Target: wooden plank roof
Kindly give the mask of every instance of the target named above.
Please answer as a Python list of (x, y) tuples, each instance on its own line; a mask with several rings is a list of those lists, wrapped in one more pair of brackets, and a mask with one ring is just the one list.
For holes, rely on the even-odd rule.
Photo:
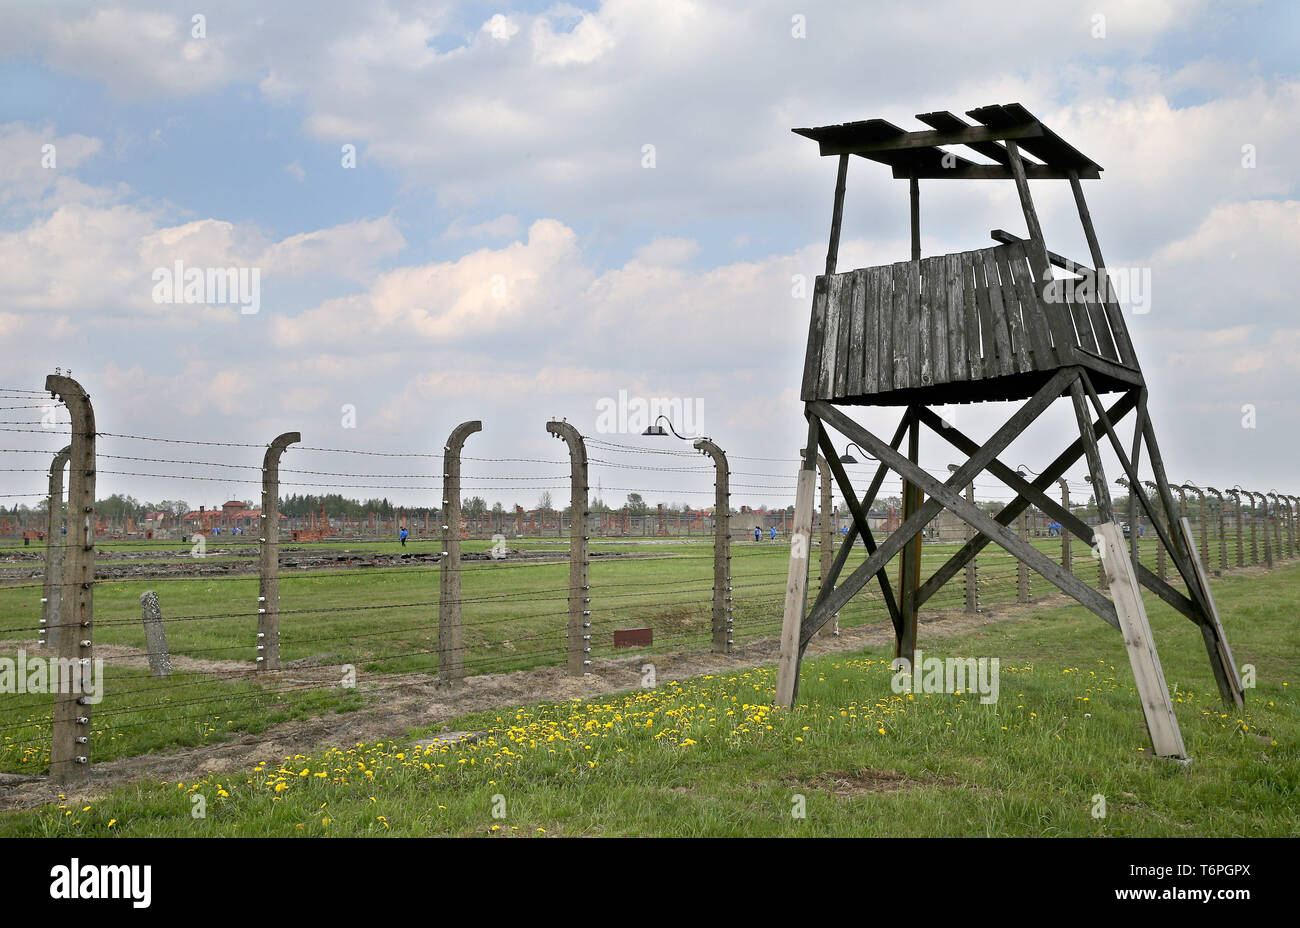
[[(948, 111), (920, 114), (916, 118), (932, 128), (922, 131), (908, 131), (880, 118), (834, 125), (792, 129), (795, 133), (818, 142), (822, 156), (852, 154), (891, 166), (895, 177), (948, 178), (953, 179), (1010, 178), (1009, 156), (1003, 142), (1014, 138), (1022, 152), (1039, 160), (1024, 159), (1028, 179), (1066, 178), (1072, 170), (1085, 179), (1098, 177), (1101, 167), (1056, 134), (1019, 103), (979, 107), (966, 113), (979, 124), (973, 125)], [(995, 162), (991, 165), (973, 162), (940, 146), (961, 145)]]

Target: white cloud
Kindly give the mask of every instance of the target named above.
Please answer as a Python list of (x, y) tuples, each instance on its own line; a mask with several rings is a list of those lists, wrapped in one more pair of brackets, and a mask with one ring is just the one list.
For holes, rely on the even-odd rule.
[(189, 15), (113, 8), (95, 10), (80, 18), (51, 21), (47, 32), (46, 61), (54, 67), (71, 74), (100, 79), (119, 97), (151, 97), (161, 91), (169, 95), (186, 95), (214, 89), (241, 76), (241, 67), (227, 56), (228, 34), (214, 21), (206, 38), (193, 38)]

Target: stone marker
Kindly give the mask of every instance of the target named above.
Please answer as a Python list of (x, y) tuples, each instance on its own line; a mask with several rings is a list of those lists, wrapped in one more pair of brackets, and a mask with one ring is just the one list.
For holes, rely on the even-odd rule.
[(141, 594), (142, 615), (151, 676), (160, 677), (167, 677), (172, 670), (161, 610), (157, 594), (151, 590)]

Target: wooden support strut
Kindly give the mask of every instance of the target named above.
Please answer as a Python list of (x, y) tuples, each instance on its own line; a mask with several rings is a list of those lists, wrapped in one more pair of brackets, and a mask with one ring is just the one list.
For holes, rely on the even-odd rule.
[[(910, 537), (901, 550), (900, 563), (900, 598), (901, 630), (896, 636), (894, 658), (906, 658), (909, 667), (914, 663), (918, 614), (916, 595), (920, 582), (921, 545), (925, 521), (918, 532)], [(902, 486), (903, 517), (904, 523), (921, 508), (924, 498), (921, 489), (905, 477)], [(907, 459), (913, 466), (919, 466), (919, 425), (913, 408), (908, 434), (908, 448)]]
[(262, 493), (259, 568), (258, 625), (256, 664), (259, 671), (277, 670), (280, 666), (279, 603), (278, 581), (279, 577), (279, 525), (278, 472), (281, 455), (288, 446), (301, 440), (299, 432), (282, 433), (267, 447), (262, 468)]
[(442, 541), (440, 556), (440, 589), (438, 635), (438, 681), (457, 685), (464, 677), (464, 645), (461, 602), (460, 536), (462, 519), (460, 490), (461, 466), (461, 452), (467, 437), (482, 430), (482, 421), (472, 420), (458, 424), (449, 435), (443, 452)]
[[(823, 453), (817, 457), (820, 491), (820, 517), (817, 521), (819, 528), (819, 577), (820, 585), (825, 586), (833, 566), (833, 546), (834, 530), (832, 522), (832, 496), (831, 471), (826, 457)], [(822, 629), (822, 636), (832, 636), (838, 632), (830, 623)], [(805, 454), (807, 449), (800, 449), (799, 454), (801, 459)], [(833, 446), (829, 454), (834, 457)]]
[(1132, 562), (1127, 555), (1119, 526), (1111, 522), (1099, 525), (1096, 532), (1114, 601), (1114, 605), (1129, 657), (1154, 750), (1159, 757), (1185, 758), (1186, 754), (1140, 593), (1134, 575)]
[(804, 458), (798, 476), (794, 517), (791, 538), (791, 550), (787, 574), (775, 700), (776, 706), (791, 708), (797, 695), (800, 661), (806, 641), (802, 634), (802, 620), (805, 614), (810, 554), (812, 512), (816, 482), (816, 456), (822, 429), (820, 421), (815, 415), (808, 414), (809, 427)]

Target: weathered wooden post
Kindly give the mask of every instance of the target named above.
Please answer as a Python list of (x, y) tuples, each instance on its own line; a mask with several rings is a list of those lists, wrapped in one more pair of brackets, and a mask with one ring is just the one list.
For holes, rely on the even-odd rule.
[(140, 595), (148, 660), (151, 677), (165, 677), (170, 675), (172, 668), (159, 600), (155, 591), (150, 590)]
[[(824, 583), (829, 575), (833, 559), (834, 534), (836, 529), (833, 506), (832, 487), (832, 478), (829, 466), (824, 456), (818, 454), (818, 463), (820, 486), (821, 518), (820, 533), (820, 580)], [(833, 623), (829, 623), (822, 630), (823, 636), (834, 633)]]
[[(830, 467), (825, 457), (819, 454), (817, 460), (820, 485), (820, 518), (819, 523), (820, 547), (819, 560), (820, 566), (819, 579), (824, 583), (830, 575), (833, 559), (834, 531), (834, 521), (832, 517), (832, 488)], [(832, 621), (823, 626), (819, 633), (820, 637), (832, 637), (838, 634), (837, 621)], [(798, 453), (802, 458), (806, 453), (806, 449), (801, 449)]]
[(44, 387), (65, 404), (71, 416), (71, 440), (69, 455), (68, 528), (61, 581), (65, 592), (60, 601), (59, 659), (68, 674), (65, 680), (61, 671), (52, 718), (50, 774), (53, 783), (69, 784), (84, 780), (88, 773), (91, 704), (86, 695), (93, 673), (94, 510), (96, 473), (96, 424), (91, 400), (79, 383), (64, 375), (49, 375)]
[(461, 603), (460, 547), (461, 514), (461, 451), (468, 436), (482, 430), (481, 421), (473, 420), (462, 423), (453, 429), (444, 448), (443, 459), (442, 530), (442, 547), (440, 559), (440, 592), (438, 638), (438, 680), (449, 683), (456, 683), (464, 678), (464, 646)]
[(776, 706), (791, 707), (797, 694), (799, 673), (801, 620), (806, 607), (812, 525), (813, 500), (816, 487), (816, 450), (821, 424), (815, 419), (810, 419), (809, 443), (797, 478), (795, 509), (791, 533), (791, 554), (788, 566), (775, 702)]
[[(1060, 528), (1062, 543), (1061, 563), (1063, 568), (1073, 574), (1072, 562), (1071, 535), (1062, 523)], [(1061, 490), (1061, 497), (1062, 507), (1068, 512), (1070, 508), (1069, 486), (1066, 478), (1062, 477), (1057, 479)]]
[(547, 431), (565, 442), (569, 450), (571, 465), (571, 519), (569, 615), (568, 620), (568, 672), (572, 675), (582, 675), (588, 672), (591, 662), (590, 630), (591, 624), (587, 527), (588, 485), (588, 467), (585, 443), (579, 431), (567, 422), (551, 420), (546, 426)]
[[(901, 549), (899, 560), (900, 570), (900, 591), (899, 606), (901, 623), (896, 630), (895, 658), (906, 658), (909, 667), (914, 662), (919, 608), (917, 594), (919, 587), (924, 523)], [(918, 485), (904, 478), (902, 485), (903, 519), (905, 523), (917, 515), (924, 504), (924, 492)], [(913, 419), (908, 426), (908, 461), (914, 465), (919, 464), (919, 421)], [(914, 247), (919, 238), (914, 233)]]
[(64, 516), (63, 491), (63, 472), (68, 463), (71, 450), (70, 444), (55, 454), (49, 470), (47, 523), (42, 604), (42, 615), (40, 621), (40, 640), (42, 646), (56, 652), (60, 650), (61, 628), (60, 616), (63, 587), (62, 569), (66, 542), (61, 532)]
[[(1030, 602), (1029, 577), (1029, 569), (1023, 560), (1017, 559), (1017, 603), (1026, 603)], [(1029, 544), (1028, 517), (1028, 510), (1024, 510), (1018, 520), (1018, 536), (1024, 542)]]
[(262, 468), (262, 493), (259, 577), (257, 666), (260, 671), (276, 670), (280, 668), (279, 611), (279, 534), (278, 469), (281, 455), (288, 446), (301, 440), (299, 432), (282, 433), (267, 447)]
[(712, 458), (715, 467), (714, 562), (712, 651), (719, 653), (728, 653), (733, 643), (733, 622), (731, 604), (729, 494), (729, 467), (725, 453), (717, 444), (705, 437), (694, 441), (693, 447)]
[(1184, 746), (1135, 575), (1135, 567), (1129, 559), (1119, 527), (1110, 523), (1097, 526), (1097, 540), (1109, 577), (1113, 603), (1131, 664), (1155, 752), (1158, 756), (1178, 758), (1186, 757)]

